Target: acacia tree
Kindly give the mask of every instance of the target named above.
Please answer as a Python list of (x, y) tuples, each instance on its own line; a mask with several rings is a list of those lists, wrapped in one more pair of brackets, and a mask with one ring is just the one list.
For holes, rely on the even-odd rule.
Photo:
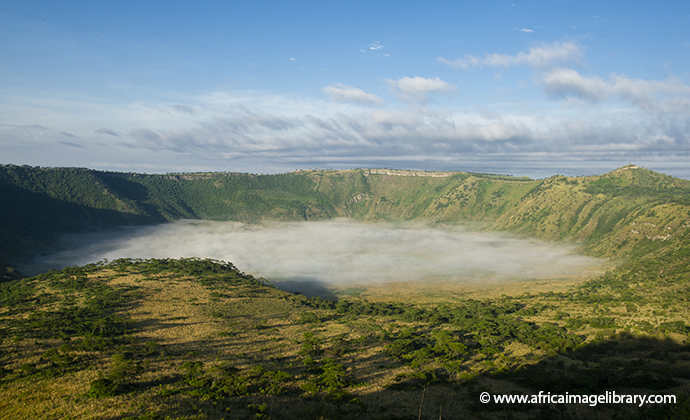
[(436, 355), (436, 361), (445, 369), (449, 376), (449, 380), (453, 381), (453, 376), (459, 372), (464, 361), (464, 357), (467, 353), (467, 347), (462, 343), (456, 341), (454, 336), (449, 332), (445, 330), (434, 330), (431, 334), (436, 343), (433, 349)]

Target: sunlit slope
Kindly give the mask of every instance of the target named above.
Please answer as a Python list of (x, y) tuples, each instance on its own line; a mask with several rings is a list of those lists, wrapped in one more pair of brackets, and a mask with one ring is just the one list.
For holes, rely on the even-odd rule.
[(231, 173), (207, 173), (152, 175), (106, 172), (75, 168), (36, 168), (4, 165), (0, 169), (0, 234), (5, 255), (32, 249), (44, 244), (57, 233), (76, 232), (113, 225), (152, 223), (181, 219), (256, 221), (263, 220), (297, 221), (349, 217), (366, 221), (420, 220), (447, 223), (475, 221), (492, 230), (506, 230), (545, 240), (566, 240), (584, 244), (589, 253), (599, 256), (618, 257), (682, 240), (687, 236), (690, 202), (690, 181), (670, 177), (630, 165), (601, 176), (581, 177), (556, 176), (543, 180), (461, 172), (431, 172), (366, 169), (339, 171), (300, 171), (286, 174), (262, 175)]
[(441, 176), (419, 176), (375, 173), (367, 175), (367, 190), (353, 197), (345, 206), (349, 215), (366, 220), (394, 220), (421, 219), (442, 222), (474, 221), (484, 222), (490, 230), (506, 230), (545, 240), (566, 240), (584, 243), (592, 254), (607, 257), (618, 257), (626, 255), (634, 249), (658, 248), (660, 244), (678, 243), (686, 239), (689, 225), (690, 182), (670, 177), (630, 165), (601, 176), (583, 177), (556, 176), (542, 180), (526, 180), (517, 178), (458, 173)]
[(438, 418), (441, 405), (445, 418), (510, 419), (559, 418), (570, 419), (669, 418), (686, 404), (617, 404), (594, 407), (564, 403), (558, 413), (547, 405), (479, 404), (480, 392), (527, 394), (542, 392), (581, 394), (687, 394), (690, 375), (690, 355), (687, 305), (670, 298), (663, 307), (657, 302), (607, 300), (606, 291), (552, 293), (467, 301), (437, 306), (395, 302), (371, 302), (355, 296), (335, 302), (283, 292), (223, 262), (197, 259), (134, 260), (126, 259), (55, 271), (0, 285), (0, 407), (5, 418), (194, 419), (380, 419)]

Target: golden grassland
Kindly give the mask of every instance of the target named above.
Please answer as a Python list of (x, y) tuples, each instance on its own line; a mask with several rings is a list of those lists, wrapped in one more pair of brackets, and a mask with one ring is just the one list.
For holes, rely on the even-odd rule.
[[(178, 377), (180, 365), (188, 360), (214, 363), (229, 362), (241, 369), (249, 368), (257, 363), (278, 369), (299, 364), (294, 358), (299, 350), (299, 337), (306, 332), (312, 332), (325, 340), (345, 335), (347, 339), (355, 339), (388, 327), (389, 322), (371, 319), (350, 323), (324, 322), (315, 327), (296, 323), (301, 309), (290, 294), (269, 288), (238, 287), (228, 293), (216, 293), (188, 278), (170, 276), (120, 275), (108, 270), (90, 276), (113, 286), (135, 286), (140, 297), (125, 311), (136, 331), (132, 337), (139, 342), (155, 341), (164, 349), (170, 349), (172, 355), (146, 360), (145, 372), (138, 378), (139, 382), (159, 382), (159, 386), (134, 394), (116, 396), (105, 401), (86, 398), (90, 382), (108, 372), (108, 357), (97, 360), (90, 369), (69, 374), (57, 379), (52, 378), (35, 381), (20, 381), (0, 388), (0, 399), (5, 418), (120, 418), (136, 412), (154, 412), (161, 409), (194, 418), (195, 413), (186, 397), (178, 395), (167, 398), (161, 407), (157, 394), (166, 388), (166, 378)], [(418, 402), (408, 401), (403, 392), (392, 391), (382, 399), (379, 395), (385, 384), (393, 382), (396, 376), (409, 370), (403, 367), (382, 370), (381, 365), (388, 363), (380, 354), (384, 347), (371, 345), (344, 361), (348, 369), (357, 369), (357, 379), (367, 384), (352, 392), (374, 406), (392, 407), (403, 412), (412, 412)], [(24, 341), (3, 345), (3, 351), (14, 355), (14, 369), (25, 363), (39, 362), (41, 350), (63, 344), (60, 340)], [(448, 400), (446, 410), (454, 409), (455, 392), (443, 387), (430, 387), (426, 398)], [(261, 396), (255, 403), (271, 400), (270, 396)], [(225, 412), (222, 417), (234, 418), (233, 412)], [(328, 316), (325, 311), (313, 310), (319, 315)], [(246, 410), (239, 410), (239, 417), (247, 415)], [(45, 293), (58, 292), (44, 288)]]
[[(416, 418), (418, 412), (424, 418), (492, 418), (491, 412), (483, 414), (477, 406), (477, 390), (489, 390), (494, 393), (527, 392), (525, 387), (493, 374), (523, 366), (558, 363), (566, 366), (583, 362), (520, 343), (508, 344), (499, 355), (474, 354), (464, 362), (458, 381), (450, 383), (426, 383), (414, 376), (419, 369), (398, 362), (385, 355), (386, 341), (380, 339), (386, 332), (399, 332), (407, 326), (429, 332), (431, 328), (420, 322), (406, 322), (383, 316), (337, 317), (332, 310), (304, 307), (305, 298), (273, 288), (247, 283), (218, 288), (203, 285), (193, 277), (173, 273), (141, 274), (103, 269), (88, 274), (88, 281), (114, 288), (131, 288), (137, 297), (119, 309), (119, 314), (130, 319), (132, 331), (126, 339), (140, 348), (143, 343), (155, 343), (155, 353), (141, 356), (143, 370), (134, 380), (135, 391), (98, 399), (88, 397), (91, 382), (106, 376), (112, 367), (111, 354), (128, 350), (131, 346), (123, 344), (108, 351), (72, 351), (73, 356), (88, 361), (82, 368), (51, 378), (33, 377), (11, 381), (0, 386), (0, 412), (3, 418), (29, 419), (38, 418), (109, 419), (144, 418), (348, 418), (348, 413), (318, 400), (299, 397), (293, 392), (283, 396), (255, 394), (223, 401), (178, 391), (183, 365), (188, 362), (202, 362), (206, 368), (228, 364), (244, 372), (260, 365), (267, 370), (286, 370), (291, 376), (291, 389), (299, 390), (309, 379), (300, 353), (306, 333), (314, 334), (325, 345), (324, 357), (334, 357), (328, 345), (337, 339), (358, 343), (354, 351), (338, 356), (350, 379), (349, 393), (369, 408), (365, 413), (357, 413), (358, 418)], [(559, 291), (580, 283), (584, 277), (496, 284), (488, 286), (436, 284), (432, 287), (404, 283), (368, 288), (349, 298), (353, 301), (396, 301), (418, 302), (420, 306), (522, 294), (521, 300), (526, 306), (541, 304), (548, 307), (534, 315), (525, 315), (520, 318), (539, 325), (548, 322), (566, 326), (567, 318), (558, 319), (559, 312), (572, 317), (613, 316), (617, 321), (616, 327), (604, 330), (583, 326), (577, 332), (586, 338), (585, 343), (597, 343), (622, 331), (643, 334), (635, 328), (640, 321), (654, 323), (690, 319), (690, 307), (681, 305), (662, 311), (651, 305), (637, 305), (633, 313), (623, 304), (586, 306), (576, 302), (564, 302), (540, 292)], [(47, 363), (41, 356), (47, 350), (70, 344), (70, 340), (48, 339), (21, 339), (6, 337), (1, 348), (6, 371), (17, 371), (27, 364), (43, 365)], [(685, 334), (666, 334), (664, 338), (677, 353), (672, 362), (676, 369), (688, 371), (690, 366)], [(616, 408), (573, 407), (564, 418), (611, 418)], [(645, 359), (654, 351), (648, 349), (607, 356), (598, 361)], [(534, 410), (510, 410), (493, 413), (506, 418), (533, 418)], [(65, 295), (64, 291), (41, 284), (38, 288), (40, 295)], [(27, 313), (9, 315), (6, 307), (0, 313), (3, 322), (28, 317)], [(314, 323), (300, 323), (300, 316), (306, 312), (314, 313), (321, 321)], [(674, 390), (689, 394), (690, 382), (684, 378)], [(57, 300), (40, 308), (47, 311), (58, 306)]]
[(493, 299), (503, 296), (518, 297), (526, 293), (535, 294), (550, 292), (564, 292), (592, 278), (592, 274), (603, 274), (608, 268), (608, 263), (605, 267), (598, 267), (590, 269), (586, 274), (581, 273), (548, 279), (526, 279), (522, 278), (512, 279), (494, 276), (478, 276), (473, 279), (445, 280), (436, 280), (393, 282), (358, 286), (354, 284), (345, 289), (340, 288), (326, 289), (341, 297), (354, 296), (373, 302), (414, 302), (421, 305), (433, 304), (458, 303), (471, 299)]

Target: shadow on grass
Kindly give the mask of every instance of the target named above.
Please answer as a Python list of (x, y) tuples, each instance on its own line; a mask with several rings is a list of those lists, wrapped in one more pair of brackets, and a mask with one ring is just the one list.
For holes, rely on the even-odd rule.
[[(504, 417), (515, 411), (527, 410), (528, 418), (550, 418), (573, 419), (583, 418), (620, 419), (687, 419), (690, 414), (690, 402), (683, 396), (690, 395), (690, 345), (678, 343), (670, 338), (637, 337), (628, 333), (621, 333), (610, 338), (582, 345), (573, 351), (561, 355), (552, 354), (531, 365), (524, 365), (505, 371), (497, 371), (477, 377), (466, 385), (473, 387), (476, 398), (472, 404), (475, 410), (489, 412), (495, 415)], [(580, 404), (551, 403), (547, 404), (536, 404), (480, 403), (479, 396), (484, 391), (493, 395), (512, 393), (516, 394), (535, 395), (541, 391), (545, 394), (579, 396)], [(632, 402), (626, 398), (620, 399), (620, 395), (666, 395), (675, 397), (675, 403), (648, 403)], [(619, 397), (620, 403), (593, 402), (591, 395), (603, 395), (605, 399), (607, 392), (610, 397), (615, 392)]]
[[(568, 353), (543, 358), (535, 364), (484, 373), (469, 379), (450, 382), (442, 371), (433, 372), (424, 379), (410, 378), (390, 388), (371, 388), (359, 395), (356, 387), (348, 389), (351, 394), (359, 397), (366, 406), (364, 412), (360, 406), (307, 395), (292, 382), (289, 392), (278, 396), (256, 393), (219, 399), (198, 397), (192, 392), (184, 392), (171, 396), (157, 395), (150, 400), (151, 406), (160, 408), (151, 413), (134, 411), (111, 419), (138, 418), (189, 418), (196, 415), (200, 418), (343, 419), (377, 419), (381, 420), (474, 418), (479, 419), (668, 419), (672, 420), (687, 419), (690, 414), (690, 400), (683, 396), (690, 394), (690, 346), (667, 339), (659, 339), (621, 334), (607, 340), (588, 344)], [(591, 398), (580, 404), (548, 403), (480, 403), (481, 392), (488, 392), (492, 395), (511, 394), (536, 395), (540, 393), (555, 395), (604, 395), (614, 392), (618, 395), (674, 395), (676, 403), (604, 403), (591, 404)], [(268, 369), (283, 369), (298, 377), (303, 374), (295, 358), (268, 361), (255, 354), (251, 361)], [(352, 382), (372, 380), (358, 366), (396, 362), (382, 358), (380, 353), (358, 359), (351, 371)], [(149, 385), (161, 384), (156, 380)]]
[(294, 278), (278, 280), (272, 279), (276, 288), (287, 292), (303, 294), (303, 295), (311, 297), (320, 297), (327, 300), (337, 300), (336, 294), (328, 287), (327, 283), (314, 278), (304, 277), (300, 277), (298, 278)]

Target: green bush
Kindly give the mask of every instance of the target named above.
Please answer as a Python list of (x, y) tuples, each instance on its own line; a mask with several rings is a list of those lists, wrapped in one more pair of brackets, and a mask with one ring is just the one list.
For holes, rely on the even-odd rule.
[(140, 362), (135, 362), (132, 358), (132, 354), (128, 352), (121, 354), (112, 355), (111, 372), (107, 377), (119, 383), (124, 384), (132, 382), (143, 370)]
[(306, 340), (302, 343), (302, 347), (299, 354), (303, 356), (308, 356), (312, 357), (320, 355), (323, 352), (322, 347), (322, 340), (312, 334), (307, 332), (303, 334), (304, 340)]
[(320, 323), (321, 319), (315, 314), (311, 312), (304, 312), (300, 314), (300, 318), (297, 322), (300, 324), (315, 323)]
[(95, 380), (91, 382), (89, 391), (88, 391), (87, 395), (92, 398), (107, 398), (116, 395), (117, 391), (117, 384), (113, 380), (106, 378), (101, 378)]

